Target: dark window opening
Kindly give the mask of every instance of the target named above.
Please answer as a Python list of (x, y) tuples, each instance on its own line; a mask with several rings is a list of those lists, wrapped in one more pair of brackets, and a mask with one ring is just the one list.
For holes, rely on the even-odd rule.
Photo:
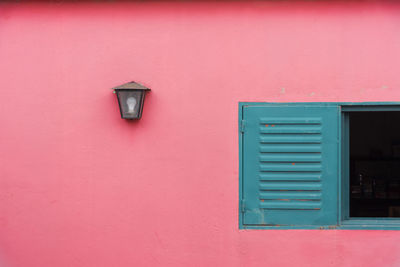
[(400, 112), (349, 112), (350, 130), (350, 217), (400, 217)]

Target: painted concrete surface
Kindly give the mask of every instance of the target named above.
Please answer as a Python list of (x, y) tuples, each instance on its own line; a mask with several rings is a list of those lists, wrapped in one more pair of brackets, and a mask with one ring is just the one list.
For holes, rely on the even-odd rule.
[[(238, 149), (237, 108), (240, 101), (400, 101), (400, 4), (395, 1), (221, 1), (203, 1), (71, 2), (25, 2), (1, 2), (0, 8), (0, 266), (13, 267), (194, 266), (400, 266), (400, 231), (238, 230)], [(143, 116), (139, 123), (120, 120), (117, 101), (109, 88), (134, 79), (153, 89), (146, 100)]]

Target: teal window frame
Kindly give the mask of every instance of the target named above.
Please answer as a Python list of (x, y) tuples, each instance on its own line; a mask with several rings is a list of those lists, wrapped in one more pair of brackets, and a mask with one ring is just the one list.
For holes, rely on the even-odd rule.
[[(239, 139), (239, 229), (331, 229), (390, 230), (400, 230), (400, 218), (353, 218), (349, 216), (349, 121), (349, 113), (354, 112), (394, 111), (400, 111), (400, 102), (308, 102), (286, 103), (272, 103), (250, 102), (239, 102), (239, 123), (238, 127)], [(340, 118), (338, 125), (339, 140), (338, 145), (338, 175), (337, 180), (338, 186), (337, 199), (338, 205), (337, 218), (337, 225), (327, 227), (294, 225), (286, 226), (247, 225), (243, 224), (243, 220), (245, 203), (243, 198), (244, 192), (243, 182), (244, 156), (243, 137), (246, 126), (244, 120), (243, 109), (248, 106), (254, 107), (257, 106), (294, 107), (298, 106), (303, 107), (324, 106), (328, 107), (337, 106)]]

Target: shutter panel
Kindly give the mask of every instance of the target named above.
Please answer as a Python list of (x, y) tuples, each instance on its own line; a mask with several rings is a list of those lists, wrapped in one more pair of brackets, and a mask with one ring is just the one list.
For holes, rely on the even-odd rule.
[(313, 226), (336, 225), (338, 218), (337, 214), (338, 206), (338, 147), (339, 131), (338, 127), (339, 111), (337, 106), (304, 106), (283, 104), (272, 106), (244, 106), (243, 111), (243, 118), (247, 124), (242, 141), (243, 145), (242, 192), (244, 207), (242, 207), (243, 217), (243, 225), (257, 225), (272, 226), (276, 225), (289, 226)]

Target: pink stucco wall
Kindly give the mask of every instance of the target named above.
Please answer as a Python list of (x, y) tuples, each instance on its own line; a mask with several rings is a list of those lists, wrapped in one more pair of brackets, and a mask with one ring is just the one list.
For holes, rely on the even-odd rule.
[[(237, 125), (238, 101), (400, 101), (400, 3), (383, 1), (220, 1), (167, 1), (52, 3), (31, 1), (0, 4), (0, 267), (208, 266), (400, 266), (400, 231), (290, 230), (270, 230), (250, 231), (238, 230), (238, 144)], [(143, 118), (138, 123), (120, 120), (116, 99), (109, 88), (134, 79), (154, 89), (146, 100)]]

